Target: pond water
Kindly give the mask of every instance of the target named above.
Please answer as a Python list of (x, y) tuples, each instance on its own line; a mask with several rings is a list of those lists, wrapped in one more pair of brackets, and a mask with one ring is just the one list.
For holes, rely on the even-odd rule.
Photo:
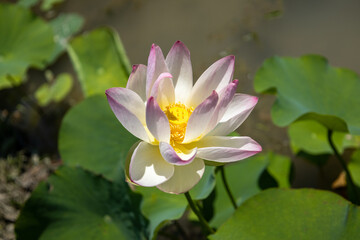
[[(149, 50), (152, 43), (160, 45), (165, 55), (176, 40), (182, 40), (191, 51), (195, 79), (209, 66), (220, 57), (231, 54), (236, 55), (235, 77), (241, 80), (237, 91), (255, 95), (253, 88), (253, 77), (256, 70), (266, 58), (276, 55), (297, 57), (306, 54), (319, 54), (328, 58), (331, 64), (335, 66), (345, 67), (360, 72), (360, 13), (360, 1), (356, 0), (339, 1), (335, 0), (304, 0), (300, 1), (292, 0), (285, 1), (277, 0), (228, 0), (224, 1), (208, 0), (183, 0), (179, 1), (163, 0), (154, 0), (150, 1), (140, 0), (78, 0), (76, 1), (65, 1), (58, 10), (64, 12), (77, 12), (86, 19), (85, 30), (90, 30), (100, 26), (110, 26), (116, 29), (119, 33), (132, 63), (141, 63), (146, 64)], [(270, 114), (270, 108), (274, 100), (273, 96), (261, 96), (259, 103), (250, 117), (238, 130), (241, 135), (248, 135), (260, 142), (265, 151), (271, 149), (278, 153), (291, 154), (286, 129), (277, 127), (272, 124)], [(296, 168), (295, 187), (311, 186), (328, 188), (341, 169), (335, 161), (330, 161), (322, 170), (327, 172), (325, 181), (318, 181), (320, 173), (316, 167), (301, 159), (293, 158)]]

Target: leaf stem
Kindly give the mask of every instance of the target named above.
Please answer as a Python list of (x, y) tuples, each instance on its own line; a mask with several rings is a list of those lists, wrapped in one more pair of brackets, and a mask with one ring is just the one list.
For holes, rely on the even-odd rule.
[(336, 157), (339, 161), (346, 173), (347, 179), (348, 184), (349, 182), (349, 187), (351, 190), (353, 194), (354, 199), (353, 199), (355, 204), (359, 205), (360, 204), (358, 192), (354, 183), (352, 177), (345, 161), (342, 157), (337, 150), (335, 145), (333, 141), (332, 142), (332, 137), (333, 131), (329, 129), (328, 130), (328, 135), (327, 133), (328, 141)]
[(220, 169), (222, 181), (223, 183), (228, 196), (229, 197), (232, 204), (235, 210), (237, 209), (237, 206), (236, 201), (231, 191), (226, 178), (224, 166), (220, 166), (219, 169)]
[(203, 216), (199, 210), (196, 206), (194, 202), (189, 193), (190, 192), (185, 192), (187, 193), (184, 193), (186, 198), (188, 202), (190, 207), (192, 210), (197, 216), (201, 224), (206, 231), (211, 234), (215, 233), (214, 229), (211, 228), (208, 223)]

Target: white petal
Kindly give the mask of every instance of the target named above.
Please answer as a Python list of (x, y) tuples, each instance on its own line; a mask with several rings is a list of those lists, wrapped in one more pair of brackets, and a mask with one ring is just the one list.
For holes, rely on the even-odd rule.
[(205, 129), (204, 135), (205, 135), (213, 129), (218, 123), (225, 113), (228, 107), (234, 96), (238, 84), (238, 80), (234, 80), (233, 82), (228, 84), (228, 86), (222, 89), (219, 94), (219, 100), (215, 110), (208, 125), (206, 131)]
[(150, 96), (153, 85), (160, 75), (161, 73), (165, 72), (169, 72), (169, 71), (166, 65), (163, 54), (159, 46), (153, 44), (151, 48), (150, 53), (148, 59), (147, 73), (146, 80), (146, 97), (149, 98)]
[(110, 106), (115, 115), (125, 128), (135, 136), (145, 141), (150, 141), (147, 133), (144, 127), (146, 123), (145, 118), (145, 105), (140, 97), (136, 93), (129, 89), (123, 88), (112, 88), (105, 91)]
[(193, 162), (187, 165), (181, 166), (175, 166), (175, 170), (173, 176), (167, 181), (157, 186), (161, 190), (168, 193), (180, 194), (188, 191), (196, 185), (200, 180), (204, 173), (205, 169), (205, 165), (202, 159), (195, 158)]
[(184, 138), (183, 143), (187, 143), (201, 136), (207, 127), (207, 126), (209, 122), (210, 121), (218, 101), (218, 95), (214, 90), (213, 93), (207, 98), (199, 105), (197, 106), (191, 115), (188, 121)]
[(174, 166), (165, 161), (160, 154), (158, 147), (144, 142), (141, 142), (137, 147), (132, 155), (130, 164), (129, 169), (129, 174), (131, 181), (139, 185), (149, 187), (156, 186), (166, 181), (173, 176), (174, 172)]
[(245, 120), (249, 115), (257, 103), (259, 99), (257, 97), (244, 94), (235, 94), (235, 95), (224, 115), (216, 127), (210, 133), (206, 134), (216, 136), (223, 135), (223, 136), (227, 135), (237, 129)]
[(232, 78), (234, 70), (234, 56), (228, 56), (219, 60), (210, 66), (200, 77), (195, 84), (192, 89), (191, 95), (187, 102), (187, 105), (192, 106), (196, 106), (200, 104), (206, 97), (210, 95), (213, 90), (215, 90), (218, 92), (227, 85), (228, 85)]
[(148, 128), (151, 133), (158, 141), (169, 142), (170, 140), (170, 128), (168, 119), (165, 114), (160, 108), (156, 101), (155, 101), (154, 97), (150, 97), (147, 102), (146, 109), (146, 124)]
[(186, 103), (187, 99), (190, 94), (193, 82), (193, 76), (189, 50), (187, 48), (181, 41), (177, 41), (172, 47), (169, 52), (165, 60), (170, 72), (173, 76), (173, 80), (175, 87), (175, 91), (176, 101)]
[(161, 73), (157, 80), (155, 82), (152, 88), (151, 95), (152, 96), (154, 96), (160, 107), (163, 109), (167, 106), (174, 103), (175, 101), (175, 93), (173, 84), (172, 79), (171, 80), (172, 76), (170, 73)]
[(177, 150), (180, 152), (176, 152), (173, 147), (169, 144), (164, 142), (160, 142), (159, 146), (160, 152), (164, 159), (168, 162), (175, 165), (185, 165), (191, 163), (194, 159), (196, 155), (197, 151), (197, 148), (189, 149), (182, 148)]
[(205, 137), (195, 144), (198, 148), (197, 157), (207, 160), (224, 163), (234, 162), (251, 156), (263, 150), (260, 145), (255, 141), (249, 137), (225, 137), (212, 136), (208, 137)]
[(145, 65), (140, 64), (138, 65), (133, 65), (132, 73), (131, 73), (129, 78), (127, 84), (126, 88), (133, 90), (135, 92), (142, 98), (143, 102), (147, 101), (146, 100), (146, 69), (147, 69)]

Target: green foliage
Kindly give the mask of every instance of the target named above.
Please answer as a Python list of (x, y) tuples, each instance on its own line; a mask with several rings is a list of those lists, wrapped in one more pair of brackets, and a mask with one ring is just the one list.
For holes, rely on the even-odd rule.
[(72, 40), (68, 50), (82, 87), (85, 97), (97, 94), (104, 94), (105, 90), (112, 87), (125, 87), (127, 82), (128, 77), (131, 71), (131, 67), (119, 37), (112, 29), (106, 28), (99, 28), (86, 34), (80, 36)]
[(59, 138), (59, 149), (63, 162), (71, 166), (79, 165), (96, 173), (102, 174), (109, 179), (114, 180), (121, 180), (125, 179), (124, 174), (124, 166), (126, 157), (128, 152), (131, 147), (137, 140), (134, 136), (127, 131), (118, 121), (111, 110), (105, 96), (93, 96), (88, 98), (70, 110), (64, 118), (60, 129)]
[(84, 22), (83, 18), (76, 14), (60, 14), (59, 16), (49, 22), (55, 34), (54, 39), (56, 45), (51, 58), (49, 61), (50, 63), (54, 62), (57, 58), (59, 56), (67, 49), (68, 43), (69, 38), (78, 32), (82, 27)]
[(40, 0), (20, 0), (16, 3), (19, 5), (24, 7), (28, 7), (28, 8), (33, 6), (37, 4)]
[(272, 116), (274, 123), (280, 126), (286, 126), (299, 119), (311, 119), (317, 121), (329, 129), (336, 131), (349, 132), (355, 135), (360, 135), (360, 109), (353, 106), (360, 106), (360, 100), (357, 96), (360, 91), (360, 80), (357, 74), (349, 70), (340, 68), (336, 68), (329, 66), (325, 58), (313, 55), (297, 58), (273, 57), (266, 60), (256, 74), (254, 83), (256, 92), (270, 92), (276, 90), (277, 99), (272, 108)]
[(0, 89), (18, 85), (23, 81), (26, 70), (30, 67), (39, 68), (39, 69), (43, 68), (53, 52), (55, 46), (53, 30), (50, 25), (49, 25), (39, 18), (35, 16), (27, 9), (17, 5), (4, 4), (0, 4), (0, 85)]
[(55, 79), (53, 83), (45, 83), (40, 86), (35, 93), (35, 96), (40, 106), (45, 106), (52, 102), (59, 102), (64, 99), (71, 89), (73, 84), (73, 81), (72, 76), (66, 73), (62, 73)]
[[(329, 144), (327, 137), (327, 130), (324, 126), (317, 122), (312, 120), (305, 120), (292, 123), (288, 128), (288, 132), (290, 139), (292, 149), (295, 154), (301, 151), (316, 155), (319, 154), (332, 154), (333, 152)], [(333, 140), (338, 150), (342, 153), (345, 148), (350, 147), (359, 147), (360, 145), (359, 136), (354, 136), (340, 132), (334, 132), (333, 136)]]
[(360, 215), (359, 208), (333, 193), (323, 191), (308, 189), (295, 190), (285, 189), (269, 189), (257, 195), (245, 202), (227, 222), (218, 229), (217, 233), (209, 238), (213, 240), (219, 239), (223, 240), (232, 239), (242, 240), (243, 239), (250, 240), (265, 239), (269, 240), (318, 239), (357, 239), (359, 235), (360, 223)]
[(145, 235), (146, 223), (139, 210), (139, 201), (138, 196), (133, 195), (125, 182), (113, 183), (97, 175), (95, 175), (80, 168), (61, 167), (47, 181), (40, 184), (26, 203), (16, 224), (16, 229), (17, 239), (35, 240), (40, 239), (45, 240), (49, 239), (54, 240), (85, 239), (99, 240), (114, 239), (145, 239)]
[(350, 161), (348, 165), (349, 170), (355, 184), (359, 187), (360, 187), (360, 149), (357, 149), (352, 155)]
[(43, 11), (47, 11), (51, 9), (55, 5), (63, 2), (65, 0), (42, 0), (41, 8)]
[[(285, 187), (289, 187), (290, 170), (291, 162), (289, 158), (281, 155), (270, 153), (266, 154), (260, 154), (233, 164), (225, 165), (226, 176), (231, 190), (237, 202), (238, 206), (242, 204), (243, 202), (261, 191), (261, 189), (259, 185), (260, 177), (265, 171), (272, 177), (272, 180), (276, 182), (278, 186)], [(233, 214), (234, 210), (228, 197), (222, 182), (219, 172), (216, 177), (216, 181), (217, 183), (215, 188), (216, 194), (214, 205), (214, 217), (211, 221), (210, 224), (215, 227), (219, 227), (224, 222)]]

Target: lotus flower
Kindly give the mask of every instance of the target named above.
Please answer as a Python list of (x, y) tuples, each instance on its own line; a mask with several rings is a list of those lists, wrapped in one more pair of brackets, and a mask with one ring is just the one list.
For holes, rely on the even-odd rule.
[(186, 192), (196, 185), (203, 175), (205, 168), (205, 163), (214, 164), (224, 164), (238, 161), (253, 155), (261, 151), (261, 146), (249, 137), (230, 137), (226, 135), (237, 129), (248, 116), (258, 101), (258, 97), (235, 93), (239, 80), (232, 80), (234, 69), (234, 56), (227, 56), (212, 64), (199, 78), (194, 85), (189, 50), (182, 42), (177, 41), (170, 50), (165, 59), (159, 46), (153, 44), (151, 48), (147, 66), (139, 64), (134, 66), (128, 81), (126, 88), (115, 87), (106, 91), (107, 98), (113, 112), (124, 127), (136, 137), (142, 140), (136, 147), (131, 156), (127, 171), (129, 179), (135, 184), (147, 187), (156, 187), (165, 192), (178, 194)]

